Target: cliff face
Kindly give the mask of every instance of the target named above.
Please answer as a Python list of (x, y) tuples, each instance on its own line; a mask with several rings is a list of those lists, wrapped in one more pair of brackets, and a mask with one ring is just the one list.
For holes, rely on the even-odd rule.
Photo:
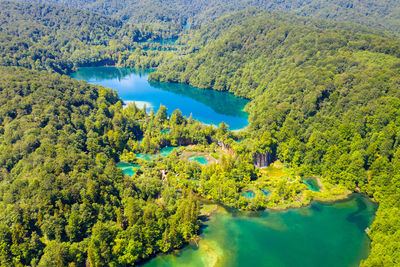
[(228, 153), (234, 156), (235, 154), (235, 153), (230, 146), (225, 144), (223, 141), (219, 140), (217, 141), (218, 145), (219, 146), (220, 146), (223, 151)]
[(253, 164), (257, 167), (261, 168), (264, 167), (268, 167), (269, 165), (272, 161), (272, 157), (270, 153), (268, 152), (264, 152), (266, 153), (255, 153), (253, 156)]

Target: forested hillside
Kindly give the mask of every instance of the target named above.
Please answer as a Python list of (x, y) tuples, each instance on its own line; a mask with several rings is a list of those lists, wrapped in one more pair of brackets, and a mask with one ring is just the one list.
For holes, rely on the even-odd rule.
[(161, 62), (172, 56), (171, 53), (166, 53), (155, 51), (147, 51), (141, 50), (143, 41), (175, 37), (177, 34), (177, 30), (167, 26), (155, 25), (125, 25), (119, 20), (87, 11), (83, 11), (76, 9), (45, 4), (21, 3), (6, 1), (0, 1), (0, 65), (7, 66), (20, 66), (40, 70), (44, 70), (62, 73), (67, 73), (78, 66), (114, 64), (127, 65), (134, 67), (155, 67)]
[(287, 12), (297, 15), (358, 23), (377, 28), (384, 29), (395, 32), (400, 32), (400, 5), (399, 1), (393, 0), (342, 0), (338, 1), (322, 0), (235, 0), (228, 1), (226, 0), (198, 1), (174, 0), (161, 1), (159, 0), (143, 0), (139, 1), (133, 0), (93, 0), (87, 1), (75, 0), (71, 1), (63, 0), (35, 0), (38, 2), (44, 2), (86, 9), (111, 16), (134, 23), (153, 22), (161, 22), (173, 24), (177, 26), (192, 25), (197, 26), (208, 23), (231, 12), (240, 10), (251, 7), (268, 10), (273, 10)]
[[(249, 132), (255, 136), (269, 131), (278, 144), (275, 157), (294, 167), (300, 175), (317, 175), (334, 184), (342, 184), (352, 190), (360, 190), (382, 203), (376, 220), (372, 227), (373, 252), (366, 264), (381, 264), (385, 261), (397, 264), (398, 238), (391, 233), (400, 233), (400, 224), (391, 220), (398, 215), (388, 216), (388, 211), (395, 211), (399, 208), (397, 188), (400, 182), (398, 161), (400, 157), (400, 105), (400, 43), (396, 41), (354, 29), (328, 23), (294, 19), (277, 18), (268, 14), (258, 14), (247, 20), (239, 20), (239, 24), (232, 23), (226, 31), (219, 31), (218, 26), (227, 29), (227, 21), (235, 22), (235, 16), (242, 17), (241, 13), (218, 21), (202, 42), (208, 44), (196, 53), (166, 66), (151, 74), (150, 79), (163, 81), (187, 83), (198, 87), (229, 91), (252, 100), (247, 109), (250, 114)], [(375, 247), (385, 246), (385, 257), (377, 257)], [(210, 35), (216, 36), (215, 42)]]
[[(10, 67), (0, 67), (0, 167), (0, 266), (65, 266), (69, 264), (80, 265), (102, 266), (110, 264), (131, 265), (160, 251), (168, 251), (180, 247), (197, 233), (198, 205), (190, 196), (178, 196), (172, 188), (160, 183), (157, 172), (145, 171), (139, 179), (131, 180), (116, 168), (114, 161), (131, 140), (137, 140), (143, 134), (140, 126), (131, 114), (123, 113), (121, 104), (115, 92), (106, 88), (91, 86), (86, 83), (73, 80), (65, 76)], [(163, 196), (155, 201), (158, 195)]]
[[(185, 54), (194, 50), (186, 50), (186, 46), (162, 45), (150, 41), (169, 38), (175, 38), (181, 35), (183, 22), (188, 23), (189, 15), (185, 15), (185, 18), (179, 19), (180, 23), (166, 23), (160, 22), (161, 19), (152, 20), (142, 19), (151, 24), (128, 24), (123, 22), (125, 15), (114, 15), (115, 19), (108, 16), (66, 7), (42, 4), (0, 1), (0, 65), (9, 66), (18, 66), (61, 73), (68, 73), (80, 66), (101, 65), (114, 65), (141, 68), (154, 68), (180, 55)], [(234, 9), (226, 8), (230, 5), (224, 5), (224, 8), (216, 8), (217, 13), (197, 13), (193, 11), (190, 16), (197, 16), (197, 20), (200, 26), (203, 17), (207, 22), (217, 18)], [(159, 9), (177, 19), (180, 15), (175, 13), (181, 10), (188, 10), (184, 3), (180, 3), (178, 9), (173, 5)], [(214, 38), (219, 34), (225, 32), (224, 27), (219, 26), (214, 32), (211, 25), (201, 30), (199, 35), (203, 38), (213, 33), (217, 34)], [(241, 20), (261, 11), (251, 9), (244, 12), (242, 18), (234, 17)], [(208, 4), (199, 2), (193, 10), (201, 9), (204, 5), (218, 6), (222, 4), (211, 2)], [(154, 15), (154, 11), (145, 10), (134, 14), (147, 14)], [(243, 9), (253, 4), (247, 3), (237, 6)], [(141, 5), (150, 4), (144, 1), (140, 1)], [(228, 27), (230, 23), (238, 23), (226, 21)], [(295, 18), (292, 23), (297, 23)], [(129, 5), (130, 9), (135, 6)], [(160, 1), (160, 5), (165, 3)], [(332, 23), (331, 27), (336, 24)]]

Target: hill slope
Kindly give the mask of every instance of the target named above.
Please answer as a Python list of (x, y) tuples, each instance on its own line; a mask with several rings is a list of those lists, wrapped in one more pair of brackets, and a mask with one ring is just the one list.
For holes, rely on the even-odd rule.
[[(115, 162), (129, 141), (138, 140), (142, 133), (138, 122), (123, 112), (121, 103), (115, 92), (110, 89), (89, 85), (64, 76), (12, 67), (0, 67), (0, 182), (0, 266), (66, 266), (70, 265), (81, 266), (88, 264), (92, 266), (117, 265), (131, 265), (160, 251), (166, 252), (179, 247), (197, 233), (197, 203), (191, 199), (181, 197), (159, 181), (158, 172), (145, 172), (138, 180), (123, 176), (122, 171), (116, 167)], [(154, 197), (162, 195), (167, 207)]]
[(316, 18), (327, 18), (339, 21), (344, 21), (358, 23), (377, 28), (384, 29), (399, 33), (400, 31), (400, 5), (399, 1), (393, 0), (359, 0), (355, 1), (351, 0), (342, 0), (338, 1), (326, 0), (225, 0), (199, 1), (175, 0), (162, 1), (158, 0), (93, 0), (87, 1), (75, 0), (71, 1), (59, 0), (37, 0), (37, 2), (44, 2), (86, 9), (104, 14), (111, 15), (118, 19), (127, 20), (133, 23), (154, 22), (171, 22), (182, 25), (187, 23), (197, 25), (205, 24), (231, 12), (240, 10), (251, 7), (269, 10), (274, 10), (286, 12), (291, 12), (294, 14)]
[(122, 26), (121, 22), (105, 16), (86, 11), (82, 11), (65, 7), (39, 4), (23, 3), (17, 3), (5, 1), (0, 1), (0, 53), (1, 55), (0, 64), (8, 66), (21, 66), (41, 70), (45, 69), (63, 73), (68, 72), (76, 64), (92, 61), (104, 60), (104, 55), (106, 50), (105, 46), (109, 44), (115, 34), (119, 31)]
[[(164, 38), (169, 38), (176, 35), (176, 30), (159, 25), (147, 26), (149, 25), (136, 26), (124, 24), (119, 20), (103, 15), (67, 7), (44, 4), (0, 1), (0, 65), (9, 66), (19, 66), (39, 70), (46, 70), (61, 73), (68, 73), (76, 66), (114, 64), (118, 62), (124, 64), (121, 60), (130, 59), (134, 63), (139, 62), (138, 58), (146, 58), (150, 62), (158, 61), (153, 59), (161, 54), (153, 51), (152, 60), (142, 54), (151, 54), (152, 51), (146, 52), (138, 51), (135, 55), (135, 48), (143, 46), (142, 41)], [(124, 57), (119, 56), (124, 51)]]

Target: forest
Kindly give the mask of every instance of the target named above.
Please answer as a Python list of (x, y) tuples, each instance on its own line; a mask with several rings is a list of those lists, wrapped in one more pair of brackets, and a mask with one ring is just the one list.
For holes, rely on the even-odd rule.
[(178, 29), (166, 25), (153, 24), (149, 25), (130, 25), (124, 24), (119, 20), (87, 11), (64, 7), (42, 4), (0, 1), (0, 65), (7, 66), (18, 66), (38, 70), (44, 70), (66, 74), (80, 66), (113, 65), (141, 68), (155, 68), (163, 61), (167, 61), (178, 53), (155, 50), (161, 46), (148, 41), (177, 37)]
[(174, 27), (183, 27), (186, 25), (196, 28), (213, 21), (223, 16), (235, 11), (239, 11), (248, 8), (253, 8), (278, 11), (300, 16), (323, 19), (329, 19), (339, 21), (357, 23), (382, 30), (400, 33), (400, 3), (395, 0), (340, 0), (336, 1), (324, 0), (233, 0), (229, 1), (223, 0), (197, 1), (175, 0), (143, 0), (139, 1), (133, 0), (127, 0), (123, 1), (115, 0), (92, 0), (88, 1), (76, 0), (69, 1), (61, 0), (33, 0), (37, 2), (45, 2), (53, 4), (66, 5), (72, 7), (84, 9), (111, 16), (128, 22), (133, 24), (148, 23), (160, 23), (174, 25)]
[(12, 67), (1, 67), (0, 72), (1, 103), (0, 120), (1, 165), (0, 182), (0, 265), (46, 266), (83, 265), (102, 266), (110, 264), (130, 265), (161, 251), (166, 252), (180, 247), (196, 235), (198, 228), (198, 204), (189, 191), (184, 197), (178, 196), (174, 190), (159, 181), (157, 173), (146, 171), (136, 180), (125, 177), (115, 163), (125, 144), (140, 137), (143, 133), (139, 124), (128, 114), (124, 113), (118, 96), (110, 89), (91, 86), (86, 83), (76, 81), (64, 76)]
[[(49, 1), (42, 3), (0, 1), (0, 266), (77, 266), (134, 265), (163, 252), (170, 252), (198, 239), (202, 217), (201, 200), (205, 199), (243, 210), (256, 210), (305, 206), (312, 200), (335, 200), (354, 192), (361, 192), (380, 204), (368, 234), (372, 241), (371, 253), (361, 266), (395, 266), (400, 264), (399, 175), (400, 165), (400, 78), (399, 3), (395, 1), (245, 1), (167, 1)], [(82, 66), (110, 65), (140, 68), (158, 68), (149, 76), (152, 81), (186, 83), (200, 88), (224, 91), (252, 100), (245, 108), (249, 115), (249, 126), (244, 132), (232, 132), (223, 122), (217, 127), (204, 125), (176, 111), (167, 111), (165, 107), (150, 112), (132, 105), (125, 107), (116, 92), (110, 89), (74, 80), (64, 75)], [(289, 177), (319, 177), (325, 192), (311, 192), (301, 180), (287, 181), (269, 178), (267, 171), (258, 169), (253, 162), (256, 156), (266, 154), (283, 166)], [(187, 160), (192, 153), (201, 153), (215, 160), (211, 164), (203, 165)], [(147, 161), (137, 156), (146, 153), (153, 156), (168, 147), (176, 147), (170, 155)], [(132, 176), (125, 175), (117, 165), (120, 161), (137, 165)], [(250, 189), (255, 192), (255, 199), (244, 198), (241, 193)], [(177, 40), (172, 44), (155, 43), (163, 38)], [(271, 193), (268, 198), (261, 194), (267, 185)], [(250, 7), (235, 13), (228, 13)]]

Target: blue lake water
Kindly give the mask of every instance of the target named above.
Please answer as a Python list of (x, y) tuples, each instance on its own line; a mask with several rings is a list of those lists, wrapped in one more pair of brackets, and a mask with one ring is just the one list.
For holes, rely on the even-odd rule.
[(138, 70), (126, 68), (106, 67), (87, 67), (80, 68), (78, 72), (72, 73), (70, 77), (80, 80), (85, 80), (90, 83), (105, 86), (116, 90), (126, 104), (133, 100), (140, 108), (145, 104), (149, 111), (152, 107), (156, 113), (161, 104), (166, 106), (170, 115), (174, 110), (179, 109), (183, 115), (189, 117), (191, 113), (193, 118), (207, 124), (219, 125), (222, 121), (229, 125), (231, 130), (240, 129), (248, 125), (248, 114), (243, 110), (248, 101), (237, 97), (229, 93), (201, 89), (186, 85), (169, 83), (149, 82), (147, 79), (152, 70)]

